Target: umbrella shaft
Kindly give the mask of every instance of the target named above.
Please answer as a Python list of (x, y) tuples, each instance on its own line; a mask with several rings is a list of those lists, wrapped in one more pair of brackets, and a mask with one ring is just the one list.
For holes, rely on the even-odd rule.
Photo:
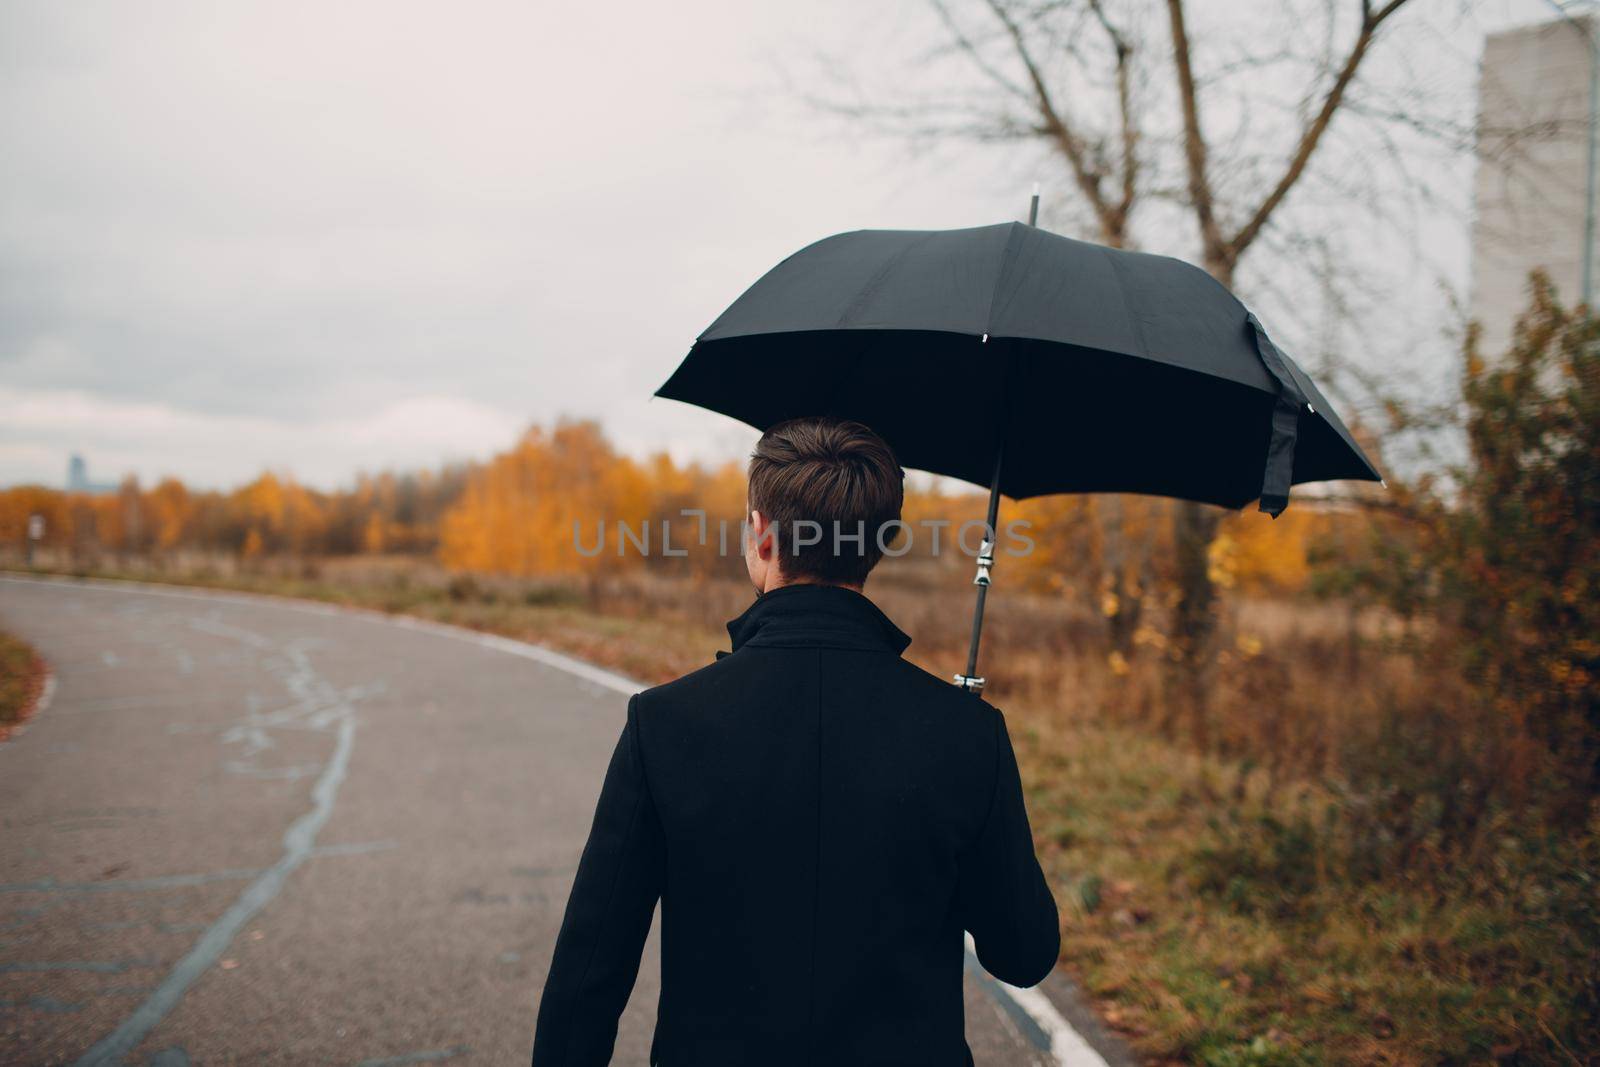
[(978, 562), (978, 572), (975, 582), (977, 589), (966, 669), (964, 674), (956, 676), (955, 683), (973, 692), (982, 692), (985, 680), (977, 675), (977, 664), (984, 613), (994, 552), (998, 541), (998, 514), (1000, 498), (1000, 480), (1004, 450), (1003, 441), (997, 447), (986, 521), (985, 539)]
[[(977, 663), (981, 639), (982, 625), (994, 554), (998, 540), (998, 514), (1000, 498), (1000, 484), (1007, 420), (1002, 417), (991, 482), (986, 523), (986, 538), (979, 557), (975, 582), (977, 589), (965, 674), (955, 676), (954, 683), (971, 692), (982, 692), (986, 680), (977, 675)], [(1036, 227), (1040, 199), (1038, 183), (1035, 183), (1029, 204), (1028, 224)], [(1012, 366), (1008, 359), (1006, 366), (1008, 373)], [(989, 338), (986, 332), (982, 339), (987, 342)], [(1009, 388), (1005, 397), (1009, 401)]]
[(977, 598), (973, 617), (965, 676), (969, 678), (975, 678), (981, 635), (982, 625), (988, 585), (979, 585), (977, 589)]

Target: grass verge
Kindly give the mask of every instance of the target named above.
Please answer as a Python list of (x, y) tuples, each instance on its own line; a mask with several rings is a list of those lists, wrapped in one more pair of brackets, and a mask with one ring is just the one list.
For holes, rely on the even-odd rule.
[(1278, 1064), (1597, 1063), (1595, 1000), (1600, 971), (1599, 826), (1580, 839), (1534, 840), (1508, 830), (1467, 863), (1394, 872), (1367, 869), (1348, 831), (1344, 800), (1316, 787), (1272, 788), (1267, 776), (1237, 763), (1201, 757), (1123, 727), (1103, 727), (1024, 707), (1011, 715), (1040, 851), (1063, 911), (1063, 958), (1107, 1020), (1153, 1060), (1217, 1065)]
[(43, 687), (47, 672), (43, 661), (31, 646), (10, 634), (0, 631), (0, 741), (4, 741), (11, 733), (33, 710)]

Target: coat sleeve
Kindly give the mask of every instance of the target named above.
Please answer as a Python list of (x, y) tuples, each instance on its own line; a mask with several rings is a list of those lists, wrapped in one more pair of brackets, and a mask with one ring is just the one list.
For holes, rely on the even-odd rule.
[(995, 777), (987, 818), (977, 838), (961, 861), (957, 894), (964, 928), (973, 935), (979, 961), (996, 979), (1026, 988), (1042, 981), (1054, 967), (1059, 953), (1058, 910), (1035, 854), (1016, 759), (1003, 716), (995, 710)]
[(645, 941), (664, 879), (665, 849), (662, 829), (646, 781), (639, 738), (637, 696), (630, 700), (626, 725), (612, 757), (561, 926), (539, 1008), (532, 1059), (533, 1067), (600, 1067), (610, 1062), (620, 1015), (633, 989)]

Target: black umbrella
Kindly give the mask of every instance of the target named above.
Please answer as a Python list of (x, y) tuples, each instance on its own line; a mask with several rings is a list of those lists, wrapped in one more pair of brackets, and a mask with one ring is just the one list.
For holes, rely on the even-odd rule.
[(1019, 222), (948, 231), (857, 231), (828, 237), (797, 252), (765, 274), (707, 329), (657, 395), (705, 407), (763, 429), (790, 417), (828, 414), (862, 421), (886, 438), (903, 465), (989, 486), (989, 540), (979, 558), (979, 590), (967, 671), (956, 682), (977, 690), (976, 661), (1000, 493), (1016, 499), (1061, 492), (1123, 492), (1159, 495), (1240, 508), (1253, 500), (1275, 517), (1287, 504), (1291, 484), (1332, 479), (1382, 479), (1309, 377), (1270, 341), (1258, 320), (1226, 288), (1202, 270), (1179, 260), (1076, 241)]

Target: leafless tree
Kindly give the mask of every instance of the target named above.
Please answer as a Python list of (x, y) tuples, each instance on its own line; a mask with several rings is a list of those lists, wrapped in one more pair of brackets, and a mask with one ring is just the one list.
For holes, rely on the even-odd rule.
[[(945, 80), (937, 87), (873, 87), (846, 80), (813, 101), (854, 121), (917, 139), (1032, 142), (1063, 166), (1085, 234), (1113, 247), (1137, 247), (1142, 231), (1183, 229), (1185, 249), (1221, 282), (1232, 287), (1243, 265), (1276, 237), (1285, 243), (1280, 257), (1305, 257), (1312, 273), (1337, 274), (1318, 261), (1325, 232), (1294, 220), (1294, 199), (1358, 199), (1380, 219), (1387, 208), (1385, 190), (1427, 198), (1430, 183), (1407, 170), (1413, 160), (1407, 146), (1431, 143), (1446, 157), (1470, 151), (1475, 133), (1461, 101), (1430, 100), (1421, 80), (1401, 86), (1368, 84), (1371, 59), (1410, 0), (1315, 0), (1311, 3), (1188, 5), (1182, 0), (926, 0), (941, 42), (927, 58)], [(1185, 502), (1173, 507), (1178, 592), (1171, 626), (1188, 692), (1204, 694), (1217, 624), (1208, 556), (1222, 512)], [(1125, 640), (1133, 628), (1115, 612), (1134, 608), (1126, 573), (1129, 548), (1114, 528), (1105, 537), (1113, 587), (1111, 632)], [(1328, 152), (1342, 125), (1369, 130), (1365, 156)], [(1398, 176), (1380, 191), (1370, 184), (1379, 163)]]

